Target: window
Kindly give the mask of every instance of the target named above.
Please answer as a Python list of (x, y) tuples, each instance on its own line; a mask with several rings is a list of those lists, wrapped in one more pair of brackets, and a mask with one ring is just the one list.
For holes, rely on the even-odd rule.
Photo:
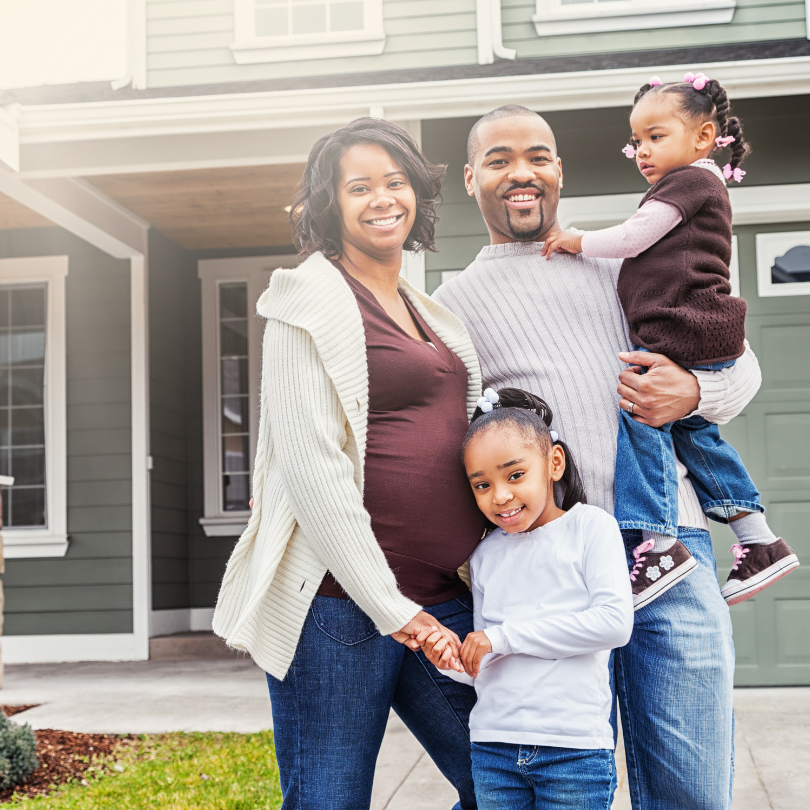
[(4, 524), (8, 528), (43, 527), (47, 526), (45, 479), (46, 472), (44, 408), (45, 386), (46, 285), (0, 285), (0, 474), (15, 478), (15, 485), (2, 491)]
[(729, 23), (736, 7), (736, 0), (536, 0), (536, 12), (532, 17), (538, 36), (551, 36), (600, 32)]
[(234, 259), (201, 260), (197, 266), (202, 286), (203, 403), (204, 448), (204, 514), (200, 521), (207, 536), (239, 536), (246, 525), (251, 494), (251, 477), (258, 430), (261, 347), (264, 321), (255, 314), (256, 303), (275, 268), (296, 266), (296, 256), (277, 256)]
[(810, 231), (793, 231), (795, 232), (762, 233), (756, 234), (756, 252), (758, 287), (759, 295), (763, 297), (810, 295)]
[(15, 483), (2, 489), (5, 553), (8, 558), (63, 556), (67, 549), (66, 512), (65, 319), (64, 289), (67, 266), (66, 256), (0, 260), (0, 475), (13, 477)]
[(385, 44), (382, 11), (382, 0), (234, 0), (236, 41), (231, 46), (236, 63), (275, 62), (381, 54)]

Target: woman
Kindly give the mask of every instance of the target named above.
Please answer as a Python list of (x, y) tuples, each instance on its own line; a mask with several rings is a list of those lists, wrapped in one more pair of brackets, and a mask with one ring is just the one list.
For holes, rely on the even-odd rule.
[(474, 348), (461, 321), (399, 278), (403, 250), (434, 250), (434, 212), (445, 167), (430, 165), (407, 132), (383, 120), (361, 119), (321, 139), (313, 148), (292, 207), (293, 232), (304, 262), (295, 270), (277, 270), (257, 309), (268, 321), (264, 340), (261, 418), (255, 467), (253, 515), (228, 564), (213, 627), (232, 646), (247, 651), (267, 673), (285, 809), (352, 810), (369, 806), (375, 763), (391, 707), (403, 719), (459, 793), (459, 808), (475, 808), (469, 749), (468, 719), (475, 691), (439, 674), (415, 648), (414, 636), (427, 627), (438, 627), (455, 646), (473, 629), (471, 597), (457, 573), (482, 536), (484, 525), (460, 463), (459, 450), (482, 385)]

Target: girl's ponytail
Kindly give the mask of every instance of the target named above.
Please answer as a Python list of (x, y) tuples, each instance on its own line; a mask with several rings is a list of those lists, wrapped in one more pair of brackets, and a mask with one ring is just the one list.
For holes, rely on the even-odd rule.
[[(719, 82), (704, 75), (687, 73), (683, 82), (675, 82), (661, 83), (657, 77), (640, 88), (635, 97), (634, 108), (648, 92), (678, 95), (680, 111), (690, 119), (698, 121), (710, 120), (716, 124), (719, 139), (734, 138), (727, 146), (732, 150), (729, 165), (730, 172), (738, 168), (751, 151), (751, 146), (745, 140), (740, 119), (730, 116), (731, 105), (726, 91)], [(732, 175), (726, 173), (727, 180)]]
[(513, 427), (519, 430), (528, 438), (532, 438), (548, 450), (555, 444), (561, 447), (565, 456), (565, 470), (559, 482), (563, 489), (562, 509), (567, 511), (577, 503), (588, 503), (580, 474), (568, 447), (551, 428), (553, 412), (549, 405), (537, 395), (515, 388), (503, 388), (496, 393), (489, 388), (481, 398), (471, 420), (471, 424), (462, 446), (462, 459), (469, 443), (475, 435), (486, 429), (499, 425)]

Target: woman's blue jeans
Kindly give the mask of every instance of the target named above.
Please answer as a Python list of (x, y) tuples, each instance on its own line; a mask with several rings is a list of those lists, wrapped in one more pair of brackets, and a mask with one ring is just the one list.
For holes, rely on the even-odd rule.
[(613, 750), (588, 750), (488, 742), (472, 744), (473, 771), (479, 810), (602, 810), (609, 810), (616, 787), (616, 775)]
[[(316, 595), (307, 617), (292, 665), (283, 681), (267, 675), (273, 714), (276, 753), (283, 795), (283, 810), (361, 810), (369, 807), (376, 761), (392, 707), (459, 793), (458, 810), (476, 808), (470, 756), (469, 715), (476, 701), (475, 690), (444, 676), (419, 653), (415, 653), (388, 636), (382, 637), (366, 614), (351, 600)], [(472, 595), (467, 595), (424, 609), (463, 639), (473, 630)]]
[[(699, 563), (697, 568), (679, 584), (635, 613), (634, 629), (629, 644), (613, 652), (615, 686), (621, 711), (630, 791), (634, 808), (649, 810), (729, 810), (733, 777), (733, 697), (734, 649), (729, 609), (720, 593), (710, 536), (707, 531), (680, 527), (679, 537)], [(632, 560), (632, 551), (641, 541), (641, 533), (623, 533), (629, 564)]]

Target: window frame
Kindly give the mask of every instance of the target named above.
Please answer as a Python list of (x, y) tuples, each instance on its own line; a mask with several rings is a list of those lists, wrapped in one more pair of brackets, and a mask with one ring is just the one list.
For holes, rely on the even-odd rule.
[(759, 297), (780, 297), (810, 295), (810, 282), (780, 283), (774, 283), (772, 279), (771, 270), (776, 258), (784, 254), (793, 247), (800, 245), (810, 245), (810, 230), (805, 230), (756, 233), (755, 238), (758, 291)]
[(66, 415), (66, 322), (65, 289), (69, 265), (68, 255), (0, 259), (0, 285), (7, 286), (22, 284), (46, 284), (46, 296), (45, 397), (46, 526), (33, 528), (2, 528), (3, 554), (9, 559), (53, 557), (63, 557), (68, 549), (67, 517), (67, 438)]
[(249, 456), (252, 482), (252, 466), (255, 455), (258, 433), (262, 342), (264, 322), (255, 312), (255, 303), (266, 288), (273, 270), (282, 267), (295, 267), (298, 263), (297, 256), (287, 255), (222, 259), (198, 260), (198, 276), (201, 282), (203, 456), (204, 512), (199, 521), (207, 537), (234, 537), (242, 534), (251, 511), (224, 511), (222, 501), (222, 435), (220, 415), (221, 369), (219, 345), (219, 286), (223, 283), (243, 282), (247, 284), (248, 304), (248, 387), (250, 403), (249, 410)]
[(354, 31), (298, 35), (292, 34), (270, 37), (257, 37), (255, 31), (255, 0), (234, 0), (234, 18), (235, 24), (234, 41), (230, 46), (237, 64), (245, 64), (296, 61), (309, 61), (315, 59), (334, 58), (382, 54), (386, 40), (383, 21), (383, 0), (363, 0), (365, 28), (361, 31)]
[(697, 25), (724, 24), (731, 22), (737, 5), (736, 0), (650, 0), (597, 0), (563, 5), (561, 0), (536, 0), (536, 10), (532, 17), (537, 35), (541, 37), (674, 27), (689, 27)]

